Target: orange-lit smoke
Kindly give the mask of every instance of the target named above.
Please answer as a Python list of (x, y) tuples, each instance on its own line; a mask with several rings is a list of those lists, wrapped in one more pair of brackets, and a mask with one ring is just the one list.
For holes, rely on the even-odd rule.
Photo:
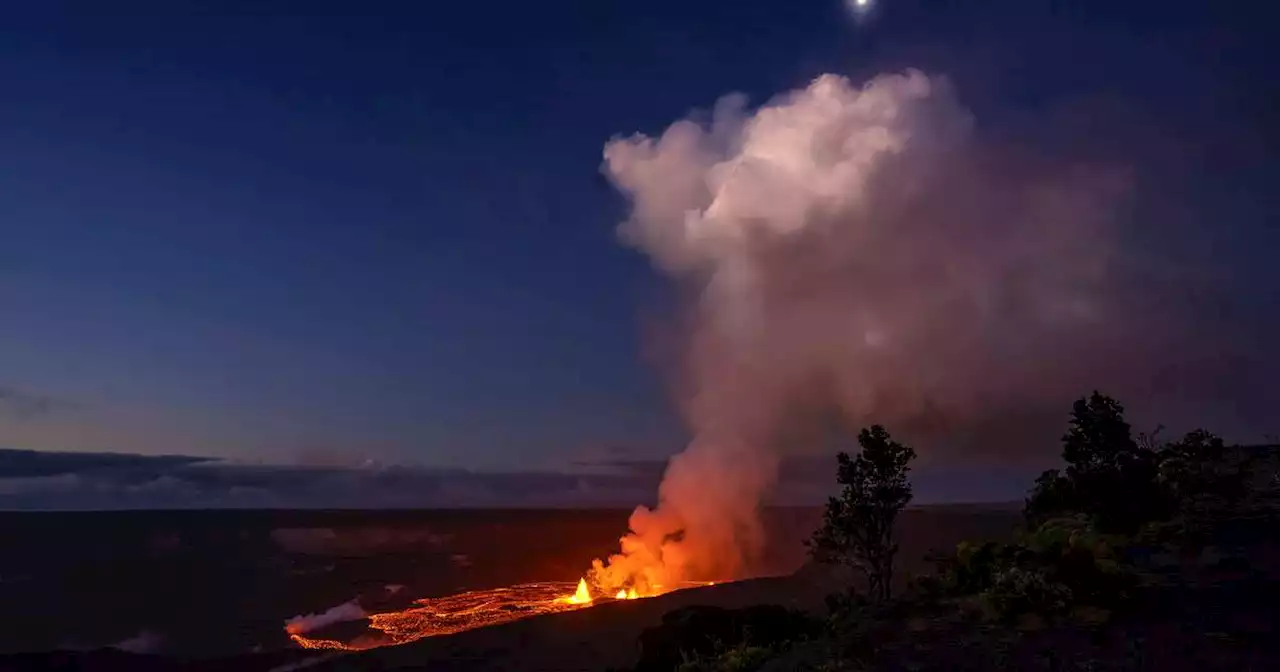
[(775, 484), (780, 454), (795, 449), (796, 427), (813, 413), (834, 413), (849, 425), (879, 421), (918, 440), (1039, 407), (1061, 409), (1075, 394), (1111, 379), (1119, 367), (1102, 359), (1115, 341), (1132, 347), (1134, 334), (1111, 329), (1126, 294), (1116, 290), (1111, 213), (1126, 184), (1118, 173), (984, 148), (945, 80), (912, 71), (876, 77), (862, 86), (829, 74), (754, 111), (738, 96), (721, 100), (708, 123), (678, 121), (657, 138), (640, 135), (613, 139), (604, 149), (604, 171), (633, 207), (619, 234), (685, 291), (688, 330), (676, 389), (693, 439), (667, 466), (655, 508), (637, 507), (618, 554), (593, 564), (592, 579), (606, 595), (628, 589), (651, 595), (654, 585), (748, 575), (765, 541), (758, 512)]

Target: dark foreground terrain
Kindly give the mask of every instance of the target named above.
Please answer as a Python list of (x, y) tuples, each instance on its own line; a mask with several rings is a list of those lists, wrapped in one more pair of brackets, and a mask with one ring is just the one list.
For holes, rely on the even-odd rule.
[[(267, 668), (299, 654), (282, 629), (286, 618), (321, 611), (355, 599), (368, 611), (403, 608), (414, 599), (535, 581), (576, 581), (592, 558), (613, 551), (626, 523), (627, 511), (212, 511), (0, 514), (0, 595), (0, 653), (41, 655), (3, 658), (0, 669), (28, 668), (53, 661), (46, 652), (84, 652), (113, 647), (159, 656), (156, 665), (179, 660), (186, 669), (200, 661), (225, 669)], [(696, 600), (728, 605), (796, 599), (821, 604), (821, 592), (776, 581), (715, 587), (622, 604), (605, 605), (550, 619), (551, 626), (526, 622), (414, 644), (430, 650), (515, 635), (515, 643), (480, 646), (521, 650), (527, 630), (547, 627), (576, 639), (598, 639), (599, 651), (611, 651), (610, 665), (633, 661), (637, 634), (645, 627), (656, 624), (665, 610)], [(1017, 518), (1009, 507), (943, 506), (908, 510), (901, 522), (902, 558), (907, 569), (920, 568), (927, 552), (970, 538), (1007, 537)], [(764, 572), (785, 574), (799, 567), (805, 557), (802, 541), (820, 520), (819, 510), (781, 509), (768, 512), (773, 541)], [(120, 659), (118, 653), (97, 653), (98, 659), (142, 670), (149, 658)], [(255, 653), (230, 665), (227, 659)], [(604, 660), (592, 653), (582, 661)]]
[[(309, 619), (308, 643), (348, 643), (370, 635), (362, 613), (400, 611), (414, 599), (540, 581), (563, 581), (567, 591), (591, 558), (611, 552), (625, 521), (625, 512), (580, 511), (155, 513), (11, 515), (2, 519), (3, 632), (11, 649), (31, 652), (0, 655), (0, 670), (258, 671), (315, 670), (632, 670), (636, 672), (739, 672), (907, 670), (1179, 671), (1280, 669), (1280, 640), (1272, 632), (1280, 585), (1280, 446), (1230, 446), (1203, 429), (1166, 444), (1132, 437), (1119, 403), (1097, 392), (1074, 403), (1063, 451), (1064, 468), (1046, 471), (1034, 482), (1024, 507), (924, 507), (902, 511), (904, 466), (912, 454), (880, 429), (858, 436), (864, 449), (855, 462), (841, 456), (841, 495), (826, 510), (769, 510), (770, 552), (755, 578), (627, 601), (598, 597), (594, 605), (515, 620), (487, 619), (484, 627), (458, 632), (434, 627), (446, 612), (430, 607), (409, 621), (413, 631), (450, 634), (395, 638), (404, 644), (350, 652), (292, 648), (281, 627), (287, 617), (341, 606), (342, 620)], [(894, 554), (896, 571), (888, 577), (867, 562), (869, 542)], [(540, 594), (535, 602), (482, 597), (487, 610), (559, 603)], [(821, 524), (816, 557), (825, 564), (806, 563), (803, 542)], [(471, 597), (448, 600), (471, 616)], [(895, 522), (877, 522), (886, 511), (901, 512)], [(866, 531), (896, 529), (892, 541)]]
[[(1280, 670), (1280, 646), (1272, 635), (1273, 608), (1280, 596), (1280, 546), (1274, 541), (1275, 519), (1248, 522), (1240, 540), (1181, 553), (1164, 550), (1141, 558), (1144, 579), (1127, 590), (1123, 605), (1110, 609), (1082, 606), (1055, 617), (1040, 617), (1032, 609), (1013, 619), (993, 618), (982, 601), (949, 598), (922, 590), (911, 569), (924, 573), (932, 566), (921, 560), (929, 547), (946, 548), (963, 539), (1011, 539), (1017, 516), (1011, 511), (955, 508), (909, 510), (902, 520), (904, 575), (898, 582), (902, 596), (885, 605), (856, 607), (841, 617), (831, 613), (827, 596), (847, 585), (841, 577), (811, 564), (788, 576), (750, 580), (682, 591), (644, 600), (605, 602), (593, 607), (357, 653), (342, 654), (282, 648), (232, 656), (140, 655), (107, 649), (0, 655), (0, 670), (42, 670), (159, 671), (411, 670), (452, 671), (495, 670), (773, 671), (900, 670)], [(795, 526), (815, 513), (792, 511), (781, 517)]]
[[(824, 597), (833, 589), (832, 576), (810, 567), (788, 577), (757, 579), (677, 592), (645, 600), (611, 602), (578, 611), (537, 617), (498, 626), (354, 654), (289, 651), (197, 660), (132, 654), (109, 650), (0, 657), (0, 670), (201, 671), (338, 670), (416, 670), (438, 672), (494, 670), (677, 670), (736, 669), (833, 671), (838, 670), (1265, 670), (1280, 669), (1280, 649), (1271, 633), (1274, 605), (1280, 597), (1280, 546), (1266, 542), (1252, 546), (1252, 557), (1206, 555), (1158, 560), (1167, 580), (1151, 586), (1127, 613), (1091, 622), (1095, 614), (1065, 623), (1034, 622), (991, 623), (961, 609), (909, 600), (866, 611), (854, 633), (831, 638), (822, 622), (826, 612)], [(704, 633), (706, 622), (723, 622), (726, 615), (761, 610), (760, 604), (807, 611), (818, 625), (812, 636), (799, 636), (769, 652), (767, 661), (753, 665), (750, 646), (707, 642), (715, 652), (743, 652), (742, 666), (697, 667), (688, 645), (699, 642), (686, 631), (692, 625)], [(859, 651), (860, 642), (875, 642), (872, 651)], [(673, 633), (684, 640), (664, 642)]]

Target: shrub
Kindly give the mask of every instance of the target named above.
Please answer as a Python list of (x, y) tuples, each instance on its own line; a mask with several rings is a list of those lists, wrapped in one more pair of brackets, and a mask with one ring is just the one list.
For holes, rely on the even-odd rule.
[(985, 543), (981, 544), (961, 543), (954, 554), (937, 560), (938, 574), (933, 580), (920, 583), (924, 589), (939, 597), (979, 596), (978, 602), (988, 616), (1002, 619), (1024, 614), (1052, 616), (1071, 608), (1090, 606), (1113, 609), (1126, 599), (1137, 582), (1136, 574), (1121, 561), (1120, 552), (1128, 542), (1125, 538), (1099, 533), (1084, 515), (1050, 519), (1030, 533), (1022, 535), (1016, 544)]
[(776, 654), (771, 648), (741, 644), (712, 656), (695, 656), (688, 658), (677, 667), (678, 672), (749, 672), (759, 669)]
[[(636, 667), (637, 672), (654, 671), (667, 672), (684, 664), (699, 665), (713, 665), (724, 654), (735, 649), (755, 648), (772, 649), (809, 636), (815, 625), (805, 614), (777, 605), (756, 605), (740, 609), (727, 609), (709, 606), (688, 606), (669, 612), (663, 616), (661, 625), (646, 629), (639, 637), (640, 659)], [(691, 667), (687, 669), (722, 669), (714, 667)]]
[(1081, 539), (1082, 535), (1094, 535), (1089, 519), (1085, 516), (1077, 514), (1073, 516), (1064, 516), (1048, 519), (1022, 538), (1022, 543), (1029, 549), (1039, 553), (1060, 553)]
[(1025, 569), (1017, 566), (1004, 569), (996, 573), (989, 588), (982, 593), (982, 598), (998, 617), (1007, 619), (1024, 614), (1050, 614), (1063, 613), (1073, 602), (1073, 592), (1067, 585), (1051, 578), (1048, 572), (1038, 569)]
[(850, 589), (842, 592), (828, 594), (825, 598), (825, 603), (832, 623), (838, 622), (852, 617), (856, 619), (869, 605), (867, 598), (855, 590)]
[(992, 586), (995, 577), (1000, 571), (1017, 564), (1020, 555), (1025, 555), (1024, 549), (1014, 546), (993, 542), (978, 544), (961, 542), (953, 555), (935, 559), (938, 572), (937, 588), (944, 594), (953, 596), (978, 594)]

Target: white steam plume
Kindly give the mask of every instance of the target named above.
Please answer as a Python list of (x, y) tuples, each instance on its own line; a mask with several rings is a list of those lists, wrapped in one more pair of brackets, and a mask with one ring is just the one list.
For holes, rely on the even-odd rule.
[(355, 599), (321, 612), (295, 616), (286, 620), (285, 629), (290, 634), (304, 634), (338, 623), (360, 620), (368, 616)]
[(836, 410), (852, 425), (879, 421), (915, 440), (952, 439), (988, 422), (1033, 420), (1046, 407), (1058, 418), (1076, 394), (1119, 377), (1141, 377), (1158, 361), (1132, 351), (1136, 332), (1161, 328), (1161, 316), (1149, 313), (1140, 326), (1125, 318), (1135, 297), (1126, 290), (1114, 242), (1112, 214), (1127, 185), (1123, 173), (1043, 160), (1021, 151), (997, 151), (978, 142), (969, 116), (944, 80), (912, 71), (876, 77), (860, 87), (831, 74), (752, 112), (735, 96), (720, 101), (709, 124), (679, 120), (657, 138), (639, 135), (611, 140), (604, 149), (605, 172), (634, 207), (619, 233), (688, 292), (690, 331), (682, 359), (681, 406), (694, 436), (685, 451), (670, 460), (655, 509), (637, 508), (619, 554), (594, 565), (593, 578), (606, 589), (742, 576), (764, 543), (757, 512), (774, 484), (785, 433), (810, 409)]

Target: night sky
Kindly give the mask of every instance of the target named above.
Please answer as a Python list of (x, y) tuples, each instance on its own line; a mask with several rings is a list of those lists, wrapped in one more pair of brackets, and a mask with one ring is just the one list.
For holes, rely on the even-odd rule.
[(744, 92), (757, 104), (830, 71), (859, 78), (910, 65), (949, 76), (981, 128), (1013, 134), (1042, 116), (1116, 114), (1135, 132), (1089, 139), (1103, 152), (1142, 152), (1165, 199), (1130, 216), (1151, 218), (1138, 245), (1165, 247), (1172, 258), (1210, 259), (1229, 302), (1212, 310), (1272, 335), (1280, 294), (1275, 153), (1280, 146), (1273, 11), (1260, 2), (977, 0), (880, 0), (873, 13), (855, 22), (839, 0), (701, 2), (572, 0), (532, 3), (18, 2), (0, 24), (0, 447), (58, 451), (198, 455), (249, 463), (334, 467), (376, 463), (482, 470), (558, 470), (583, 460), (653, 460), (679, 449), (685, 438), (647, 346), (671, 299), (643, 256), (619, 244), (615, 230), (627, 207), (600, 172), (602, 146), (617, 134), (652, 133), (729, 92)]

